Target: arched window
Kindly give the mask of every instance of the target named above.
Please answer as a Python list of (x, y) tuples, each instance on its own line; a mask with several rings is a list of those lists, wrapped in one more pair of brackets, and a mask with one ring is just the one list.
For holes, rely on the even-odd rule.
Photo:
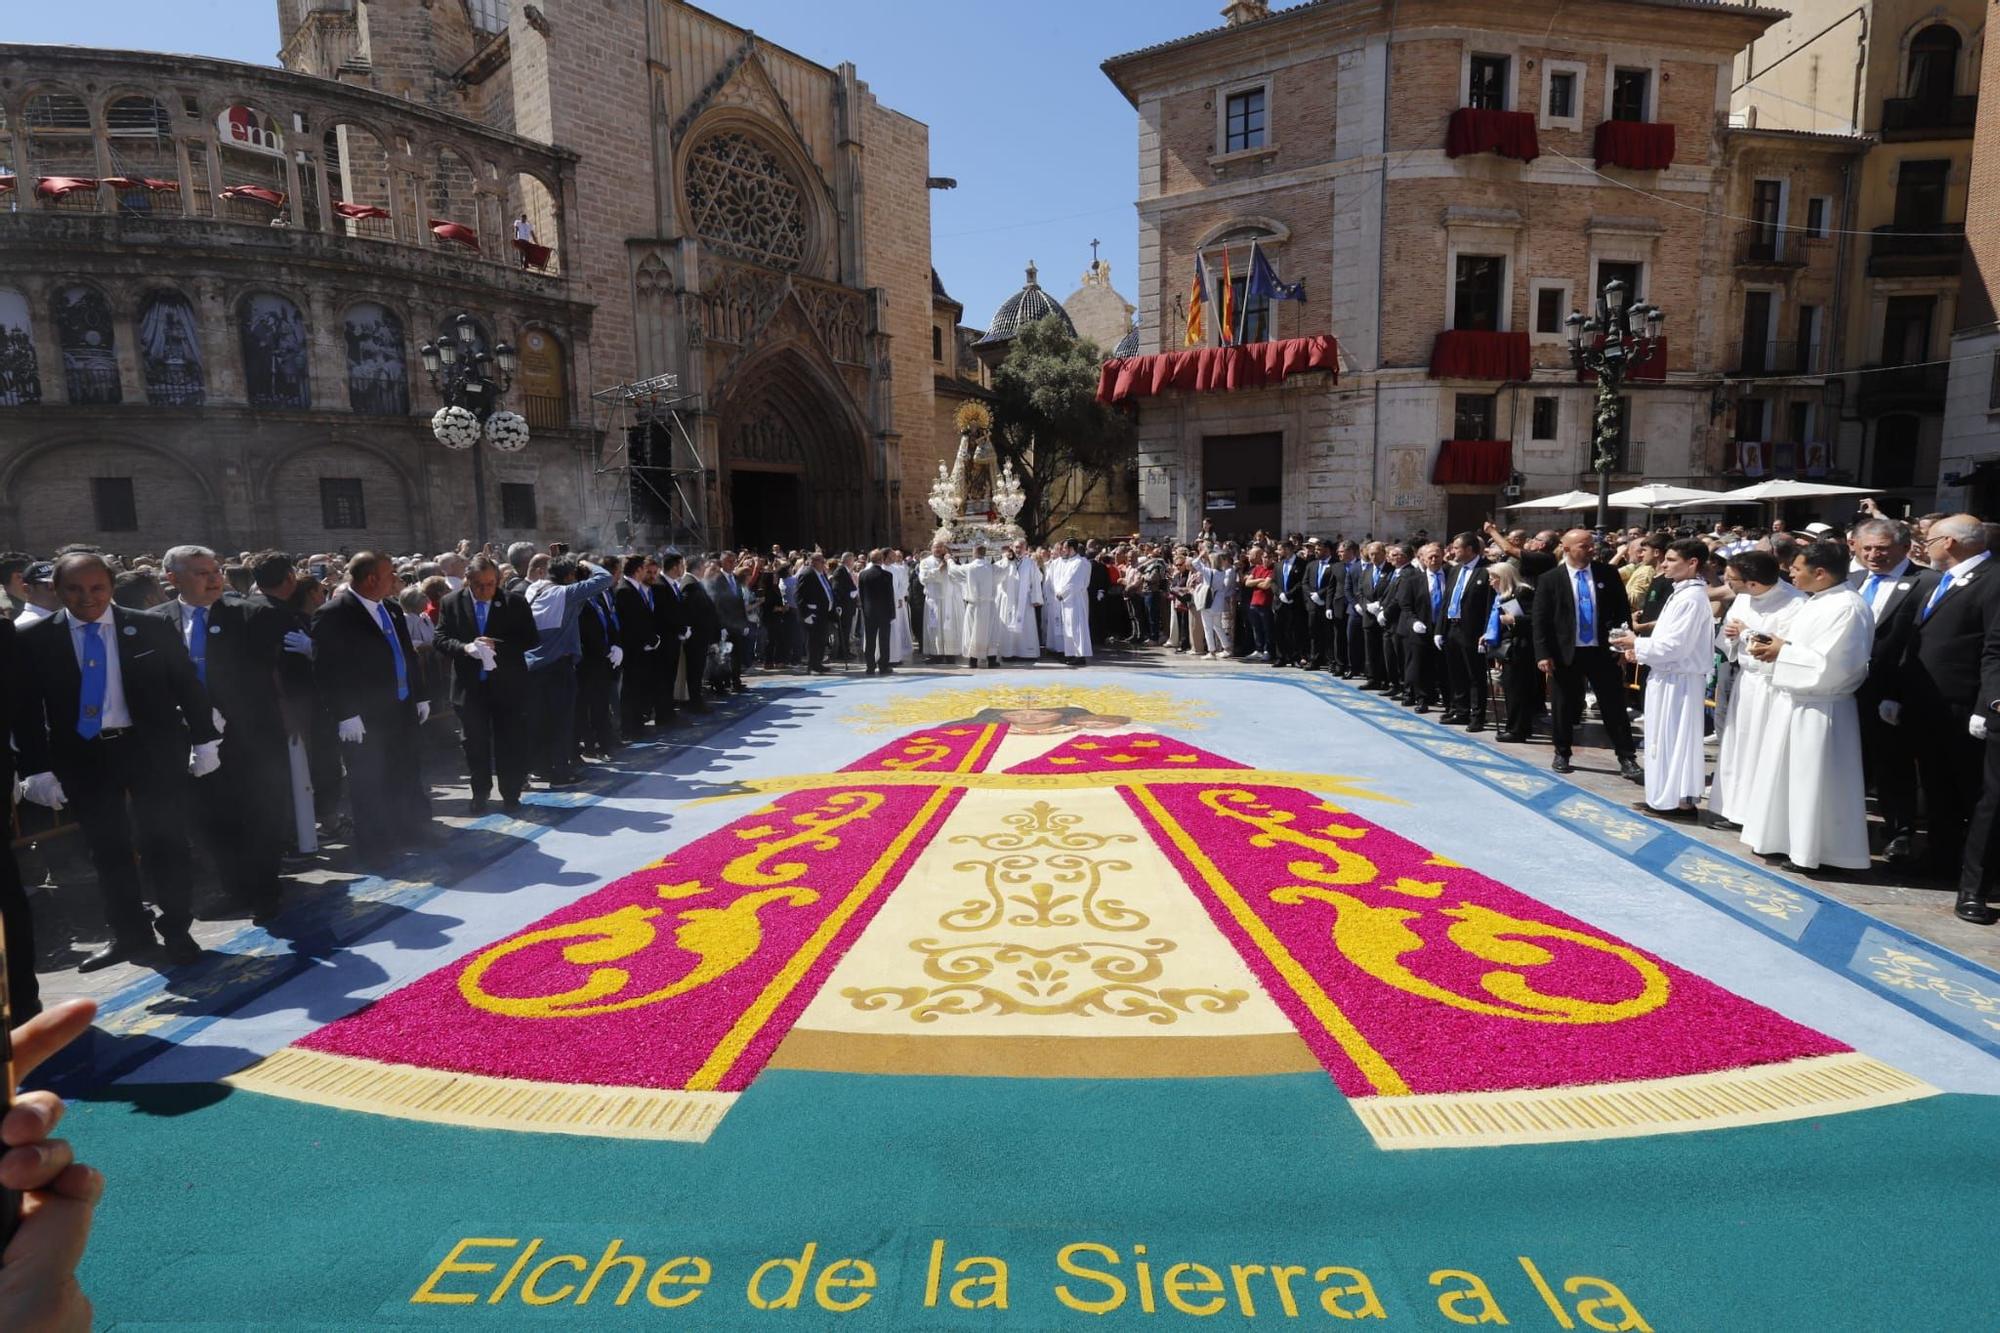
[(275, 118), (253, 107), (238, 104), (227, 107), (217, 118), (221, 180), (225, 191), (248, 186), (250, 192), (240, 192), (218, 202), (218, 214), (222, 219), (257, 225), (269, 225), (278, 214), (299, 215), (288, 210), (285, 138)]
[(74, 405), (114, 405), (122, 398), (116, 357), (111, 311), (102, 293), (93, 287), (80, 284), (58, 289), (53, 298), (53, 314), (61, 349), (68, 401)]
[(350, 235), (393, 240), (395, 232), (389, 189), (389, 154), (380, 140), (360, 125), (342, 123), (324, 131), (322, 146), (337, 230)]
[(185, 297), (176, 291), (161, 290), (149, 293), (142, 304), (138, 328), (139, 346), (143, 362), (148, 402), (155, 406), (199, 406), (205, 401), (205, 378), (198, 329), (193, 310)]
[(410, 412), (403, 327), (396, 313), (378, 304), (362, 303), (348, 309), (344, 322), (347, 374), (351, 410), (362, 415), (401, 416)]
[[(132, 212), (152, 212), (155, 194), (143, 184), (148, 179), (177, 182), (179, 175), (169, 114), (160, 101), (148, 96), (127, 96), (111, 102), (106, 111), (106, 141), (113, 175), (135, 182), (129, 187), (115, 189), (119, 209)], [(178, 206), (170, 203), (168, 211), (179, 212)]]
[(559, 253), (558, 215), (554, 196), (541, 179), (525, 173), (518, 173), (511, 179), (505, 233), (512, 245), (516, 261), (523, 267), (550, 273), (556, 272)]
[[(477, 237), (483, 230), (476, 188), (477, 178), (469, 159), (448, 148), (440, 148), (433, 157), (432, 172), (426, 195), (428, 211), (427, 226), (437, 223), (454, 223), (470, 229)], [(432, 231), (433, 246), (463, 253), (462, 243)], [(479, 236), (483, 245), (487, 238)]]
[(1264, 246), (1267, 259), (1274, 257), (1269, 249), (1274, 233), (1259, 224), (1228, 229), (1202, 247), (1202, 256), (1213, 288), (1207, 322), (1217, 327), (1209, 333), (1210, 342), (1219, 341), (1223, 309), (1221, 283), (1226, 270), (1230, 279), (1230, 305), (1236, 320), (1228, 331), (1228, 340), (1244, 344), (1268, 341), (1273, 335), (1271, 302), (1267, 296), (1247, 293), (1253, 242)]
[(693, 231), (716, 252), (781, 270), (795, 271), (805, 267), (810, 236), (805, 195), (774, 153), (745, 133), (727, 130), (705, 139), (690, 152), (686, 172), (685, 195)]
[(521, 397), (523, 414), (534, 428), (561, 429), (568, 425), (568, 403), (564, 351), (557, 339), (544, 330), (531, 328), (522, 332), (519, 353), (519, 370), (515, 381)]
[(238, 311), (247, 399), (252, 407), (303, 410), (311, 406), (307, 328), (298, 307), (287, 298), (273, 293), (257, 293), (245, 298)]
[[(47, 92), (34, 95), (26, 104), (22, 127), (27, 139), (28, 153), (39, 177), (95, 179), (99, 174), (88, 106), (80, 96), (63, 92)], [(98, 206), (97, 190), (80, 189), (58, 196), (54, 205), (67, 211), (95, 211)]]
[(27, 300), (18, 292), (0, 288), (0, 406), (36, 405), (41, 399), (38, 365), (32, 334), (32, 316)]
[(1927, 106), (1941, 106), (1949, 101), (1956, 89), (1957, 69), (1962, 41), (1957, 31), (1947, 24), (1932, 24), (1916, 34), (1910, 41), (1907, 96)]

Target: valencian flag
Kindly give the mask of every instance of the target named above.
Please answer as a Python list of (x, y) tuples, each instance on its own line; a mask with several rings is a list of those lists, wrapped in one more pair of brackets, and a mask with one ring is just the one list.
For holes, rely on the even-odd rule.
[(1218, 331), (1220, 345), (1229, 345), (1236, 341), (1235, 335), (1236, 311), (1228, 249), (1223, 250), (1223, 272), (1218, 293), (1219, 314)]
[(1183, 346), (1192, 347), (1201, 345), (1206, 341), (1205, 312), (1208, 299), (1207, 292), (1208, 276), (1201, 256), (1197, 254), (1190, 298)]

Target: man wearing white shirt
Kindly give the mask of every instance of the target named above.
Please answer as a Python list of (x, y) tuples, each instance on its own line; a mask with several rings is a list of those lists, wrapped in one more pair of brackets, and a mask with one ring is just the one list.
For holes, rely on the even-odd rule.
[(1637, 638), (1628, 627), (1612, 630), (1610, 643), (1629, 660), (1650, 668), (1645, 697), (1644, 770), (1646, 797), (1635, 808), (1668, 818), (1693, 822), (1697, 803), (1706, 789), (1704, 742), (1705, 685), (1714, 654), (1714, 629), (1702, 569), (1709, 554), (1704, 543), (1691, 539), (1672, 542), (1661, 556), (1655, 576), (1669, 580), (1674, 587), (1649, 637)]
[(934, 543), (931, 552), (919, 565), (918, 576), (924, 595), (924, 651), (932, 664), (949, 663), (961, 655), (962, 598), (952, 572), (952, 562), (948, 545), (939, 541)]
[(53, 584), (54, 565), (44, 562), (29, 566), (23, 576), (24, 598), (15, 615), (14, 622), (17, 630), (22, 630), (40, 620), (47, 618), (60, 608)]
[[(13, 732), (26, 799), (54, 808), (72, 804), (97, 875), (111, 941), (82, 960), (78, 970), (90, 971), (153, 952), (156, 928), (170, 961), (180, 965), (198, 960), (201, 951), (190, 936), (192, 889), (186, 826), (187, 778), (215, 771), (220, 739), (206, 694), (173, 624), (111, 605), (112, 571), (101, 555), (77, 552), (57, 562), (54, 585), (64, 609), (18, 633), (19, 676)], [(146, 897), (158, 908), (157, 922), (147, 917)], [(141, 894), (141, 864), (148, 892)]]
[(1885, 853), (1892, 862), (1906, 862), (1913, 854), (1917, 783), (1916, 759), (1908, 732), (1883, 722), (1879, 705), (1893, 694), (1893, 681), (1915, 625), (1920, 601), (1912, 595), (1925, 572), (1910, 560), (1912, 536), (1907, 523), (1879, 517), (1858, 524), (1850, 535), (1850, 550), (1858, 566), (1847, 578), (1873, 613), (1875, 631), (1868, 678), (1857, 693), (1865, 775), (1884, 821)]
[(1717, 765), (1710, 796), (1711, 808), (1725, 821), (1740, 826), (1744, 817), (1744, 799), (1765, 753), (1763, 739), (1772, 709), (1771, 666), (1747, 652), (1756, 635), (1784, 636), (1806, 596), (1781, 578), (1775, 556), (1754, 549), (1740, 552), (1728, 560), (1729, 569), (1742, 581), (1745, 591), (1734, 599), (1724, 619), (1720, 641), (1721, 652), (1737, 667), (1734, 690), (1721, 717)]

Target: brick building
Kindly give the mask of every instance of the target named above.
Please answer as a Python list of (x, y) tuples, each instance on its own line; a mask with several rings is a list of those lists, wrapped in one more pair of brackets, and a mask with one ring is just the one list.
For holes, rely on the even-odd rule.
[(1968, 171), (1965, 260), (1956, 311), (1956, 326), (1949, 344), (1951, 361), (1941, 443), (1940, 504), (1988, 515), (2000, 514), (2000, 139), (2000, 60), (1983, 64), (1977, 89), (1979, 108)]
[[(483, 499), (489, 535), (610, 543), (629, 518), (641, 540), (691, 533), (705, 542), (817, 540), (837, 545), (928, 534), (927, 481), (941, 452), (930, 351), (928, 130), (876, 101), (851, 65), (829, 70), (678, 0), (562, 7), (490, 0), (279, 0), (283, 71), (212, 60), (42, 47), (0, 47), (0, 163), (19, 184), (0, 204), (0, 544), (40, 547), (81, 539), (129, 550), (195, 537), (226, 545), (437, 547), (472, 531)], [(534, 438), (521, 453), (449, 452), (430, 438), (436, 396), (415, 372), (418, 346), (464, 311), (484, 341), (520, 347), (521, 373), (505, 405), (529, 416)], [(688, 394), (682, 488), (631, 486), (622, 424), (591, 392), (666, 372)]]
[[(1759, 356), (1743, 361), (1745, 293), (1761, 284), (1731, 210), (1734, 170), (1768, 156), (1802, 155), (1818, 188), (1858, 146), (1843, 138), (1794, 144), (1730, 132), (1731, 62), (1780, 12), (1689, 0), (1594, 0), (1495, 7), (1463, 0), (1414, 0), (1394, 7), (1310, 2), (1275, 12), (1256, 0), (1236, 0), (1221, 27), (1106, 61), (1105, 72), (1139, 111), (1140, 353), (1180, 348), (1196, 254), (1218, 279), (1227, 266), (1240, 305), (1251, 242), (1307, 294), (1304, 303), (1254, 301), (1244, 313), (1249, 342), (1332, 335), (1339, 341), (1339, 380), (1312, 371), (1261, 387), (1212, 392), (1172, 391), (1138, 400), (1141, 525), (1154, 532), (1190, 533), (1208, 516), (1225, 530), (1279, 527), (1355, 536), (1472, 527), (1514, 496), (1593, 486), (1593, 392), (1572, 370), (1563, 319), (1614, 278), (1665, 311), (1666, 352), (1628, 378), (1615, 481), (1713, 482), (1743, 463), (1735, 438), (1817, 426), (1793, 417), (1793, 401), (1817, 402), (1810, 377), (1776, 397), (1729, 385), (1776, 351), (1768, 326)], [(1776, 284), (1816, 293), (1832, 283), (1831, 259), (1780, 271)], [(1761, 401), (1773, 425), (1738, 424), (1744, 398)]]

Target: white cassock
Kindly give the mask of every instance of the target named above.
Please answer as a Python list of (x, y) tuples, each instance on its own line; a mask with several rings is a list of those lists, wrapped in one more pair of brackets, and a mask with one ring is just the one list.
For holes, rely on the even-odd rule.
[(1053, 557), (1040, 567), (1044, 602), (1041, 614), (1042, 624), (1042, 641), (1047, 651), (1059, 655), (1062, 638), (1060, 604), (1054, 592), (1054, 585), (1061, 557)]
[(1645, 800), (1651, 808), (1664, 811), (1676, 809), (1683, 800), (1698, 801), (1705, 793), (1704, 718), (1706, 683), (1714, 652), (1714, 627), (1705, 583), (1694, 578), (1677, 583), (1650, 636), (1634, 640), (1635, 656), (1650, 672), (1645, 691), (1644, 736)]
[(911, 656), (912, 644), (908, 610), (909, 576), (907, 564), (899, 561), (889, 566), (894, 592), (894, 616), (890, 627), (889, 646), (889, 661), (894, 664), (906, 663)]
[(1737, 665), (1737, 677), (1729, 709), (1722, 722), (1715, 779), (1710, 795), (1710, 806), (1723, 818), (1740, 825), (1745, 820), (1743, 799), (1764, 756), (1765, 735), (1770, 716), (1773, 693), (1770, 684), (1772, 665), (1758, 661), (1748, 651), (1750, 633), (1761, 632), (1787, 638), (1792, 621), (1807, 598), (1789, 583), (1780, 583), (1757, 597), (1746, 593), (1735, 598), (1724, 620), (1724, 627), (1737, 622), (1744, 632), (1736, 638), (1720, 638), (1721, 651)]
[(998, 602), (1001, 627), (999, 656), (1032, 660), (1039, 657), (1041, 648), (1040, 618), (1043, 590), (1041, 570), (1032, 557), (1018, 557), (998, 568), (1001, 576)]
[(1083, 556), (1067, 556), (1052, 563), (1048, 589), (1058, 606), (1060, 637), (1055, 646), (1064, 658), (1090, 658), (1093, 650), (1090, 633), (1089, 587), (1091, 562)]
[(997, 599), (1003, 573), (986, 558), (980, 557), (972, 562), (954, 566), (954, 576), (964, 601), (962, 620), (962, 653), (969, 659), (980, 661), (999, 654), (1001, 638)]
[(942, 560), (931, 554), (920, 563), (918, 574), (924, 593), (924, 652), (930, 656), (948, 658), (960, 657), (961, 601), (949, 558)]
[(1787, 854), (1797, 866), (1866, 869), (1869, 863), (1862, 754), (1855, 692), (1866, 679), (1875, 631), (1873, 612), (1854, 590), (1844, 584), (1812, 595), (1794, 617), (1770, 677), (1773, 697), (1759, 761), (1744, 799), (1745, 815), (1740, 840), (1760, 854)]

